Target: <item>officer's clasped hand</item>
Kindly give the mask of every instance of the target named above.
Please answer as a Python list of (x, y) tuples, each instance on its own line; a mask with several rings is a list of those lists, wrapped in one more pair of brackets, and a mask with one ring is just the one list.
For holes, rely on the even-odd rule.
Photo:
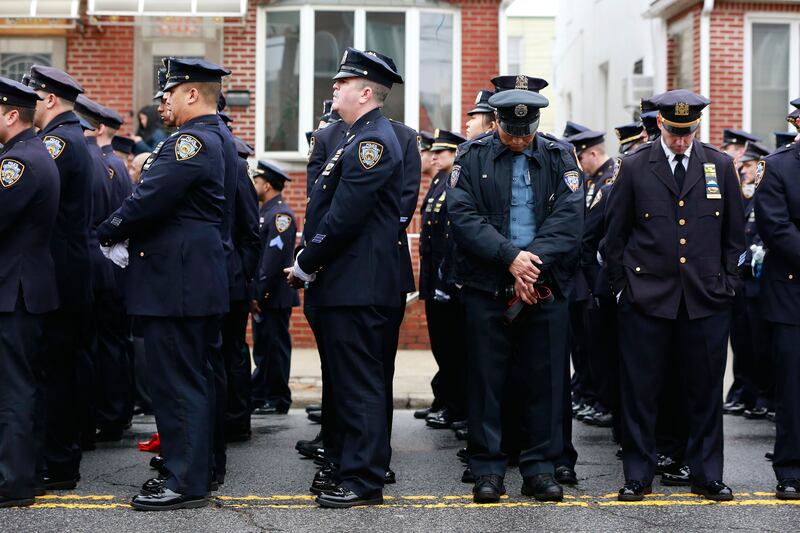
[(114, 264), (123, 269), (127, 267), (129, 262), (129, 256), (127, 247), (127, 243), (117, 243), (109, 247), (101, 246), (101, 250), (104, 256), (113, 262)]
[(513, 275), (516, 280), (520, 280), (531, 285), (537, 282), (540, 274), (540, 269), (538, 268), (542, 263), (539, 257), (527, 251), (522, 250), (516, 257), (509, 267), (509, 272)]

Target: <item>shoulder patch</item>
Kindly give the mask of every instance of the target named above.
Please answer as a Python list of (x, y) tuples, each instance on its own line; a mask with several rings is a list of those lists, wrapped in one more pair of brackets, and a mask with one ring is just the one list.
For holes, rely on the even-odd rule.
[(614, 164), (613, 173), (611, 178), (612, 182), (615, 181), (618, 175), (622, 165), (622, 157), (618, 157), (614, 159)]
[(581, 184), (581, 180), (579, 172), (572, 170), (564, 173), (563, 178), (564, 181), (568, 187), (572, 192), (576, 192), (580, 188)]
[(0, 182), (4, 188), (8, 188), (14, 185), (23, 175), (25, 168), (24, 164), (14, 159), (3, 159), (0, 163)]
[(421, 153), (422, 151), (422, 139), (420, 135), (416, 135), (418, 151)]
[(452, 168), (449, 180), (449, 184), (450, 188), (455, 188), (459, 178), (461, 169), (461, 165), (456, 164)]
[(175, 151), (176, 160), (181, 161), (185, 161), (191, 159), (199, 152), (203, 145), (196, 137), (188, 134), (183, 134), (176, 140)]
[(312, 135), (309, 142), (309, 148), (307, 158), (308, 162), (310, 162), (312, 155), (313, 154), (316, 142), (316, 138)]
[(761, 182), (764, 176), (766, 167), (766, 161), (760, 160), (757, 164), (755, 175), (755, 187), (757, 188)]
[(365, 141), (359, 143), (358, 155), (360, 163), (365, 170), (369, 170), (376, 166), (380, 160), (384, 149), (383, 145), (375, 141)]
[(43, 138), (43, 143), (53, 159), (57, 159), (62, 153), (67, 143), (62, 138), (56, 136), (48, 135)]
[(275, 217), (275, 222), (276, 228), (280, 234), (284, 232), (290, 227), (292, 221), (292, 217), (287, 214), (277, 214)]

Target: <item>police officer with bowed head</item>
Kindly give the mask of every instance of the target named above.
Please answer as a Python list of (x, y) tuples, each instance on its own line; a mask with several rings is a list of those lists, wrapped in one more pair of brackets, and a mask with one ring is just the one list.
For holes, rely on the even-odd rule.
[(693, 139), (709, 100), (686, 90), (672, 90), (649, 99), (658, 108), (661, 139), (622, 159), (607, 206), (606, 256), (611, 284), (618, 302), (621, 369), (620, 385), (623, 421), (623, 458), (625, 482), (617, 497), (624, 501), (639, 501), (650, 491), (656, 464), (655, 425), (659, 393), (665, 386), (663, 375), (669, 366), (679, 366), (685, 387), (689, 433), (685, 460), (691, 471), (691, 491), (713, 500), (732, 500), (732, 490), (723, 483), (722, 387), (733, 297), (740, 284), (739, 269), (744, 260), (744, 219), (738, 177), (731, 158), (710, 145)]
[(478, 92), (473, 109), (467, 112), (468, 118), (466, 122), (465, 136), (469, 140), (486, 133), (493, 131), (497, 127), (495, 119), (494, 110), (488, 103), (488, 99), (495, 93), (489, 90), (482, 90)]
[(218, 347), (220, 332), (220, 316), (228, 311), (229, 294), (226, 258), (219, 229), (225, 216), (223, 142), (216, 106), (222, 79), (229, 71), (203, 60), (170, 61), (168, 79), (164, 89), (170, 112), (181, 132), (169, 137), (144, 165), (140, 184), (132, 196), (99, 227), (98, 234), (102, 245), (125, 252), (125, 241), (129, 239), (130, 259), (127, 275), (126, 292), (129, 313), (139, 317), (144, 338), (153, 407), (161, 439), (161, 451), (170, 475), (160, 483), (148, 483), (132, 502), (135, 509), (160, 510), (201, 507), (207, 504), (211, 467), (211, 414), (213, 410), (214, 380), (209, 361)]
[(800, 360), (797, 356), (797, 348), (800, 343), (800, 183), (796, 180), (800, 165), (800, 144), (796, 143), (779, 149), (759, 162), (756, 173), (755, 214), (759, 234), (767, 250), (761, 276), (761, 304), (762, 316), (769, 324), (771, 331), (771, 348), (774, 367), (776, 410), (775, 414), (776, 436), (772, 467), (777, 479), (776, 498), (800, 500), (800, 397), (797, 393), (797, 384), (800, 377)]
[(647, 98), (642, 98), (640, 102), (640, 109), (641, 111), (640, 118), (645, 131), (648, 142), (653, 142), (659, 138), (661, 133), (657, 122), (658, 110)]
[(502, 403), (510, 365), (527, 375), (536, 376), (537, 384), (526, 389), (520, 399), (521, 448), (518, 465), (524, 480), (523, 493), (541, 500), (560, 501), (564, 494), (554, 478), (554, 462), (562, 452), (563, 385), (567, 350), (567, 296), (571, 290), (578, 257), (577, 250), (583, 227), (583, 194), (578, 165), (569, 146), (537, 131), (541, 110), (549, 101), (535, 91), (536, 79), (516, 75), (513, 88), (498, 91), (488, 102), (497, 109), (498, 131), (461, 145), (450, 180), (446, 203), (456, 244), (455, 281), (462, 286), (469, 387), (469, 463), (476, 480), (473, 492), (475, 502), (497, 502), (505, 490), (503, 480), (508, 460), (501, 448)]
[(89, 324), (92, 305), (92, 268), (90, 248), (90, 230), (92, 226), (92, 160), (77, 116), (73, 111), (76, 99), (84, 90), (70, 75), (53, 67), (33, 65), (26, 79), (28, 84), (42, 99), (37, 101), (33, 124), (39, 129), (38, 135), (58, 167), (61, 184), (57, 222), (51, 238), (51, 251), (56, 268), (60, 307), (48, 319), (45, 358), (47, 411), (46, 418), (46, 432), (38, 435), (45, 440), (43, 468), (46, 488), (64, 490), (76, 488), (81, 457), (77, 394), (77, 366), (81, 352), (88, 348), (90, 340)]
[(35, 438), (44, 423), (44, 393), (41, 355), (41, 340), (45, 335), (45, 314), (57, 309), (59, 296), (50, 243), (58, 212), (60, 185), (59, 170), (33, 129), (34, 109), (41, 97), (30, 88), (6, 78), (0, 78), (0, 163), (0, 235), (0, 328), (0, 424), (3, 428), (0, 436), (0, 508), (34, 504), (34, 496), (44, 494), (41, 480), (37, 479), (37, 467), (42, 443)]
[(325, 449), (326, 458), (339, 465), (336, 489), (322, 491), (316, 500), (321, 506), (342, 507), (383, 503), (383, 487), (390, 454), (386, 412), (383, 342), (389, 326), (391, 307), (397, 307), (400, 288), (397, 236), (403, 178), (403, 153), (391, 124), (382, 114), (380, 109), (393, 84), (403, 82), (401, 76), (376, 55), (348, 48), (334, 77), (333, 110), (338, 112), (348, 127), (346, 134), (315, 180), (308, 205), (301, 248), (292, 269), (287, 269), (289, 282), (297, 287), (307, 282), (306, 302), (314, 308), (314, 328), (327, 360), (330, 391), (334, 405), (339, 443), (336, 449)]
[(721, 149), (733, 158), (738, 169), (741, 164), (741, 158), (745, 151), (747, 143), (760, 141), (759, 138), (748, 132), (737, 129), (723, 129), (723, 140), (721, 145)]
[(300, 306), (297, 291), (286, 284), (283, 269), (293, 264), (296, 235), (296, 222), (291, 207), (283, 200), (282, 191), (291, 178), (275, 165), (260, 160), (253, 178), (261, 206), (259, 213), (260, 236), (263, 250), (260, 260), (257, 277), (253, 284), (252, 299), (252, 328), (254, 340), (253, 355), (256, 366), (251, 378), (251, 403), (256, 406), (255, 414), (286, 414), (291, 404), (291, 392), (289, 386), (289, 378), (291, 358), (291, 337), (289, 331), (289, 323), (293, 307)]
[(627, 124), (614, 128), (615, 133), (619, 141), (619, 153), (623, 155), (629, 152), (631, 152), (646, 141), (644, 126), (640, 120), (632, 123)]
[(598, 131), (589, 130), (571, 136), (568, 140), (574, 147), (585, 176), (586, 198), (586, 208), (592, 204), (596, 192), (612, 178), (614, 166), (614, 160), (606, 153), (605, 144), (605, 133)]
[(794, 142), (797, 135), (797, 133), (787, 132), (774, 132), (775, 140), (775, 146), (776, 150), (784, 147)]

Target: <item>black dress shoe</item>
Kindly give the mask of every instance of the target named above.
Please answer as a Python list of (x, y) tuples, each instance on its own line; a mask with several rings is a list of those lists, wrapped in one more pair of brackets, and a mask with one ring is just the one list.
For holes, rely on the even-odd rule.
[(450, 428), (455, 431), (466, 428), (467, 426), (467, 421), (465, 420), (455, 420), (451, 422)]
[(576, 419), (580, 421), (584, 421), (588, 417), (593, 416), (595, 410), (593, 406), (586, 406), (576, 414)]
[(459, 459), (460, 460), (465, 463), (468, 462), (469, 456), (469, 455), (468, 451), (466, 447), (458, 449), (457, 454), (456, 454)]
[(707, 499), (715, 501), (731, 501), (734, 497), (731, 489), (721, 481), (715, 480), (704, 484), (694, 483), (691, 484), (691, 493), (701, 495)]
[(622, 459), (623, 453), (622, 447), (618, 447), (617, 451), (615, 453), (616, 458), (620, 460)]
[(662, 485), (671, 486), (687, 486), (691, 485), (691, 471), (689, 467), (685, 465), (681, 465), (677, 463), (674, 463), (662, 469), (661, 476), (661, 481)]
[(253, 409), (252, 413), (258, 415), (269, 415), (284, 414), (288, 413), (288, 408), (279, 408), (273, 404), (269, 402), (265, 402), (265, 403)]
[(179, 494), (167, 488), (163, 487), (158, 493), (144, 495), (142, 494), (136, 496), (132, 499), (131, 504), (134, 509), (144, 511), (161, 511), (183, 509), (199, 508), (204, 507), (208, 504), (208, 500), (206, 496), (188, 496)]
[(562, 501), (563, 497), (563, 489), (556, 481), (553, 474), (545, 473), (524, 478), (521, 493), (527, 496), (532, 496), (539, 501)]
[(0, 496), (0, 508), (20, 507), (29, 506), (35, 503), (35, 498), (20, 498), (6, 497)]
[(634, 480), (628, 480), (620, 490), (618, 494), (618, 501), (641, 501), (644, 499), (644, 495), (653, 493), (650, 485), (645, 487), (641, 482)]
[(609, 428), (613, 426), (613, 416), (610, 412), (605, 412), (595, 411), (594, 415), (584, 420), (586, 422), (590, 424), (598, 427)]
[(578, 483), (577, 476), (575, 470), (567, 466), (560, 466), (555, 469), (555, 479), (559, 484), (564, 485), (575, 485)]
[(327, 491), (332, 491), (336, 489), (340, 482), (338, 475), (338, 468), (334, 465), (330, 464), (319, 470), (315, 475), (309, 490), (314, 494), (319, 495)]
[(678, 463), (670, 457), (662, 454), (657, 454), (657, 460), (656, 464), (655, 473), (660, 475), (664, 470), (668, 468), (673, 465)]
[(321, 411), (323, 407), (319, 404), (313, 404), (306, 406), (305, 411), (304, 412), (309, 413), (313, 411)]
[(413, 415), (415, 419), (425, 419), (431, 412), (431, 408), (424, 408), (426, 409), (421, 409), (414, 411)]
[(571, 403), (571, 408), (573, 418), (584, 406), (581, 402), (573, 400)]
[(796, 478), (791, 478), (789, 479), (784, 479), (780, 480), (776, 488), (776, 498), (782, 500), (800, 500), (800, 480)]
[(463, 483), (467, 483), (474, 484), (476, 480), (475, 476), (474, 475), (469, 466), (467, 466), (462, 474), (461, 480)]
[(80, 476), (74, 477), (57, 477), (55, 476), (51, 477), (47, 475), (43, 477), (44, 488), (47, 490), (71, 490), (75, 489), (80, 478)]
[(745, 404), (741, 402), (728, 402), (723, 405), (723, 413), (731, 415), (740, 415), (744, 412), (745, 408)]
[(395, 484), (396, 482), (396, 474), (390, 467), (386, 472), (384, 478), (384, 484)]
[(145, 495), (150, 495), (157, 494), (165, 488), (164, 483), (167, 477), (158, 477), (149, 479), (141, 485), (140, 494)]
[(313, 460), (316, 465), (322, 467), (326, 466), (329, 462), (326, 457), (325, 453), (325, 449), (320, 447), (316, 449), (313, 456)]
[(451, 426), (453, 421), (450, 415), (447, 410), (443, 410), (433, 414), (429, 415), (426, 419), (426, 426), (436, 429), (446, 429)]
[(122, 440), (123, 432), (121, 428), (116, 429), (112, 428), (103, 428), (98, 430), (94, 437), (94, 441), (98, 443), (101, 442), (117, 442)]
[(744, 410), (743, 415), (745, 418), (753, 420), (765, 419), (768, 412), (768, 409), (765, 407), (758, 407), (760, 408), (746, 409)]
[(168, 472), (165, 459), (161, 455), (156, 455), (151, 458), (149, 464), (150, 468), (158, 470), (160, 474), (165, 474), (163, 477), (165, 477)]
[(507, 493), (504, 485), (502, 476), (493, 474), (491, 475), (483, 475), (477, 478), (473, 488), (473, 499), (475, 503), (495, 503), (499, 501), (501, 496)]
[(321, 424), (322, 420), (322, 411), (312, 411), (307, 414), (307, 418), (312, 422), (316, 423)]
[(765, 418), (771, 422), (775, 423), (775, 411), (768, 411)]
[(316, 450), (322, 447), (322, 435), (320, 431), (314, 439), (310, 440), (301, 440), (297, 441), (295, 448), (299, 453), (305, 457), (309, 458), (313, 458), (314, 454)]
[(382, 492), (378, 492), (368, 495), (362, 497), (350, 490), (340, 486), (333, 490), (324, 492), (315, 498), (315, 502), (322, 507), (333, 508), (348, 508), (358, 506), (383, 505), (383, 496)]
[(468, 428), (462, 428), (464, 429), (459, 429), (455, 431), (455, 436), (457, 440), (465, 441), (468, 440), (469, 435), (469, 431)]
[(774, 457), (774, 453), (772, 452), (766, 452), (765, 454), (765, 458), (769, 461), (773, 461)]

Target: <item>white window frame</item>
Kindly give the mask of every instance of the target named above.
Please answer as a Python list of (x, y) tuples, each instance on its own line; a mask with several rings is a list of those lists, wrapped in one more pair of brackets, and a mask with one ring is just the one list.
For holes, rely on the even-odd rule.
[(80, 0), (70, 0), (69, 9), (69, 13), (47, 14), (48, 15), (38, 13), (38, 0), (29, 0), (29, 9), (28, 13), (20, 13), (16, 15), (2, 15), (2, 17), (9, 18), (22, 17), (45, 18), (55, 18), (76, 19), (80, 18), (79, 9)]
[[(305, 132), (315, 128), (314, 113), (311, 104), (313, 100), (314, 52), (313, 40), (315, 31), (315, 11), (343, 11), (354, 12), (354, 48), (363, 49), (365, 45), (366, 12), (405, 12), (405, 94), (404, 103), (406, 124), (417, 130), (419, 126), (420, 13), (445, 13), (453, 16), (452, 83), (452, 104), (450, 129), (460, 131), (461, 122), (461, 9), (452, 8), (404, 6), (320, 5), (305, 4), (288, 6), (259, 6), (257, 10), (256, 53), (256, 149), (258, 158), (289, 162), (305, 162), (307, 158), (307, 146)], [(300, 54), (298, 128), (298, 151), (265, 151), (263, 144), (265, 132), (265, 106), (266, 94), (265, 71), (266, 25), (268, 12), (300, 11)]]
[(87, 10), (87, 14), (91, 16), (147, 16), (164, 17), (168, 16), (173, 17), (241, 17), (246, 16), (248, 0), (239, 0), (239, 12), (197, 12), (197, 0), (191, 0), (191, 6), (189, 11), (146, 11), (144, 7), (144, 0), (139, 0), (138, 5), (136, 10), (111, 9), (103, 9), (99, 10), (95, 9), (96, 5), (96, 0), (88, 0)]
[[(751, 84), (752, 74), (752, 30), (753, 24), (781, 24), (788, 25), (790, 29), (789, 87), (788, 88), (790, 100), (800, 95), (800, 14), (792, 13), (754, 12), (745, 14), (744, 23), (744, 36), (742, 109), (742, 128), (746, 131), (750, 131), (752, 124), (752, 88)], [(795, 131), (787, 122), (785, 131)], [(788, 101), (786, 103), (787, 113), (791, 107)]]

